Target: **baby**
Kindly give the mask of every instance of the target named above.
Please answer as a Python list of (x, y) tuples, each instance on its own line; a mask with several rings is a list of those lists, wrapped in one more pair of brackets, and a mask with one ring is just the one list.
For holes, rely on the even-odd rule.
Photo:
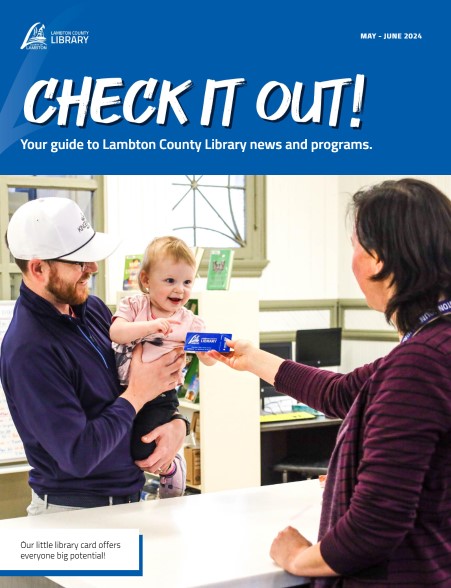
[[(132, 352), (136, 343), (143, 343), (142, 361), (146, 362), (153, 361), (175, 348), (183, 347), (187, 332), (192, 331), (205, 331), (205, 323), (184, 306), (190, 297), (196, 273), (196, 261), (190, 248), (180, 239), (170, 236), (155, 238), (146, 248), (138, 280), (142, 293), (122, 299), (114, 316), (110, 330), (110, 334), (115, 352), (119, 378), (123, 385), (127, 384)], [(141, 438), (155, 428), (170, 421), (178, 408), (177, 392), (173, 388), (143, 406), (136, 416), (132, 433), (131, 452), (135, 460), (144, 460), (155, 450), (155, 443), (142, 443)], [(166, 472), (160, 476), (160, 497), (182, 496), (186, 485), (186, 465), (182, 456), (178, 453)], [(199, 360), (208, 365), (213, 365), (216, 361), (203, 353), (198, 353)]]

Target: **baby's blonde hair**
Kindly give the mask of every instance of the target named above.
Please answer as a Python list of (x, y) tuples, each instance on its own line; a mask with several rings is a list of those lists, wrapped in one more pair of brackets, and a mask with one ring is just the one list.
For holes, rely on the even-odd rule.
[(146, 294), (147, 290), (142, 283), (141, 277), (143, 273), (147, 274), (152, 270), (152, 266), (158, 261), (165, 258), (169, 258), (176, 262), (183, 261), (195, 269), (196, 263), (195, 257), (192, 251), (184, 241), (176, 237), (170, 236), (163, 236), (152, 240), (145, 250), (138, 279), (140, 290)]

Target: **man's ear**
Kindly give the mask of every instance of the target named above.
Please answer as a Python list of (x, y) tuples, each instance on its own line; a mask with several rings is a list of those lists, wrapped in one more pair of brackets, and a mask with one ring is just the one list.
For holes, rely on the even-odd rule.
[(36, 279), (41, 280), (46, 276), (48, 269), (49, 265), (45, 261), (38, 259), (33, 259), (28, 262), (28, 273)]

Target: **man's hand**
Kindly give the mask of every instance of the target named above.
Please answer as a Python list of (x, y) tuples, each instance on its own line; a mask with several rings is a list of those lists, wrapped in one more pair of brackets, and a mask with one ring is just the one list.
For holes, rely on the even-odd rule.
[(164, 392), (174, 388), (180, 380), (181, 376), (181, 371), (185, 362), (185, 355), (182, 348), (175, 349), (152, 363), (142, 363), (142, 345), (140, 344), (134, 348), (130, 367), (129, 384), (126, 390), (121, 396), (131, 403), (137, 412), (140, 410), (145, 403), (152, 400)]
[(156, 428), (140, 439), (145, 443), (156, 442), (156, 447), (153, 453), (145, 460), (135, 461), (136, 465), (144, 471), (152, 473), (164, 473), (172, 463), (175, 456), (182, 445), (186, 434), (186, 426), (184, 421), (180, 419), (176, 419)]

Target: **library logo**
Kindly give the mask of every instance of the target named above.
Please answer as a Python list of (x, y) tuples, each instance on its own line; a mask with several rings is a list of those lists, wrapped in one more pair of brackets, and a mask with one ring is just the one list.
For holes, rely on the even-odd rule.
[(26, 35), (20, 49), (35, 50), (43, 50), (47, 49), (46, 38), (44, 34), (45, 28), (45, 24), (37, 22), (31, 26)]
[(199, 344), (200, 342), (200, 338), (199, 334), (194, 334), (187, 343), (188, 344)]

